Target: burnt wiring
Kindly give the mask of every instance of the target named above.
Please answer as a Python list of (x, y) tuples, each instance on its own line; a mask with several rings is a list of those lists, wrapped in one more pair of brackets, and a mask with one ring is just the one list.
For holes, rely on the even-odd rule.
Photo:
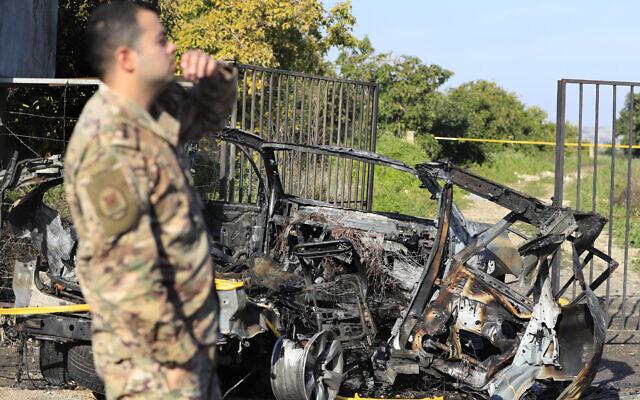
[(247, 379), (256, 371), (252, 370), (248, 373), (230, 388), (225, 392), (222, 398), (222, 400), (224, 400)]

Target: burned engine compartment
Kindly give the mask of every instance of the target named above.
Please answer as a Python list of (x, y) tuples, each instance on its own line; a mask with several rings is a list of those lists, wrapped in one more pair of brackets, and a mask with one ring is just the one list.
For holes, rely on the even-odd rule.
[[(390, 395), (415, 385), (428, 388), (431, 382), (445, 381), (461, 390), (496, 399), (535, 397), (567, 399), (580, 397), (593, 379), (602, 351), (605, 333), (604, 313), (593, 291), (616, 269), (617, 263), (592, 245), (607, 221), (601, 216), (552, 206), (445, 162), (424, 163), (413, 168), (375, 154), (339, 148), (271, 143), (243, 131), (231, 129), (219, 133), (219, 139), (258, 153), (265, 171), (254, 169), (260, 175), (262, 192), (256, 205), (231, 205), (209, 200), (206, 204), (218, 273), (217, 285), (221, 302), (221, 362), (241, 367), (264, 365), (271, 369), (270, 386), (276, 399), (334, 399), (339, 394)], [(438, 218), (434, 220), (391, 213), (363, 212), (286, 194), (280, 181), (275, 151), (302, 151), (317, 154), (331, 154), (392, 168), (415, 175), (428, 195), (438, 200)], [(28, 270), (37, 277), (47, 268), (46, 277), (62, 290), (46, 292), (63, 304), (81, 302), (74, 284), (72, 246), (43, 246), (42, 267)], [(492, 201), (510, 211), (501, 221), (491, 226), (466, 221), (453, 202), (454, 186)], [(42, 202), (42, 192), (61, 182), (50, 175), (3, 214), (14, 228), (28, 232), (44, 232), (55, 218), (40, 222), (21, 205)], [(559, 262), (562, 243), (571, 245), (573, 276), (559, 288), (552, 288), (552, 263)], [(22, 185), (19, 176), (49, 169), (52, 162), (27, 163), (0, 177), (3, 190)], [(90, 340), (90, 336), (68, 337), (56, 330), (44, 332), (28, 324), (32, 317), (23, 319), (26, 331), (44, 340)], [(603, 259), (609, 267), (588, 286), (581, 271), (593, 258)], [(571, 303), (560, 306), (560, 297), (575, 280), (583, 290)], [(16, 305), (35, 305), (33, 294), (18, 296), (18, 291), (31, 292), (43, 290), (17, 284)], [(514, 228), (516, 222), (533, 226), (534, 235), (526, 235)], [(57, 267), (50, 254), (57, 254), (64, 267)], [(73, 231), (58, 232), (74, 243)], [(517, 246), (510, 238), (515, 235), (521, 239)], [(243, 348), (244, 342), (262, 344)], [(516, 279), (507, 285), (506, 275)]]

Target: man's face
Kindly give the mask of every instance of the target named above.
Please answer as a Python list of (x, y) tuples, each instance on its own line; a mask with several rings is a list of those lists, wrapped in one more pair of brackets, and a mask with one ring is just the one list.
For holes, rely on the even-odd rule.
[(138, 56), (137, 72), (141, 80), (152, 86), (157, 85), (161, 87), (172, 80), (176, 71), (175, 56), (176, 46), (169, 41), (166, 35), (166, 30), (155, 13), (147, 10), (140, 10), (137, 15), (137, 19), (142, 32), (136, 47), (136, 52)]

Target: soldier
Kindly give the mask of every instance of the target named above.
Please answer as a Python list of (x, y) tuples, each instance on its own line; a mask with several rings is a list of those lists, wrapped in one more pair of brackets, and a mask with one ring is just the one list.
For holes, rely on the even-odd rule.
[(65, 158), (65, 189), (72, 216), (79, 238), (76, 264), (83, 294), (93, 313), (92, 340), (96, 369), (104, 381), (107, 399), (218, 399), (220, 393), (213, 361), (218, 327), (218, 301), (214, 285), (215, 270), (210, 257), (209, 240), (205, 226), (200, 199), (192, 187), (192, 179), (182, 157), (181, 144), (225, 126), (236, 94), (235, 78), (231, 69), (200, 51), (189, 51), (182, 56), (181, 63), (184, 78), (195, 83), (188, 91), (175, 83), (175, 46), (170, 42), (155, 10), (143, 4), (128, 2), (113, 2), (98, 7), (93, 13), (87, 26), (88, 58), (103, 83), (85, 106), (74, 130)]

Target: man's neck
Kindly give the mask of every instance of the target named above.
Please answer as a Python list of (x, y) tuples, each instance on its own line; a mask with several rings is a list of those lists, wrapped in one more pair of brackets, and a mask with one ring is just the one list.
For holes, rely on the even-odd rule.
[(138, 81), (129, 79), (113, 79), (105, 78), (104, 82), (112, 91), (125, 98), (134, 102), (148, 112), (156, 97), (155, 91), (151, 90), (143, 85)]

